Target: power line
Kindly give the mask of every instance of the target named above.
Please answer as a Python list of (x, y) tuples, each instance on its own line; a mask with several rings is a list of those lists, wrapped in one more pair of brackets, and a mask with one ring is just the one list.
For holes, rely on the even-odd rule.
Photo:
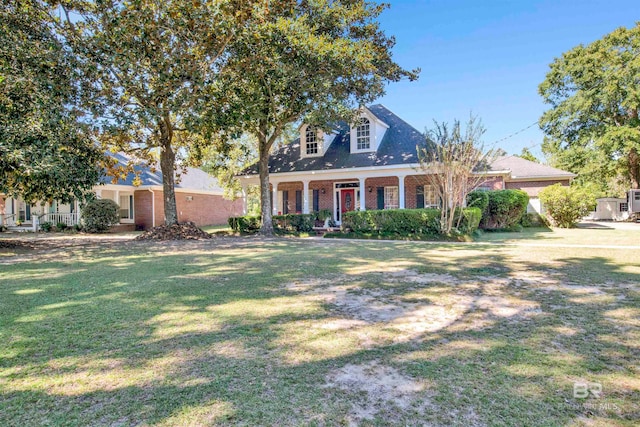
[(491, 145), (497, 144), (501, 142), (511, 138), (521, 133), (538, 124), (538, 121), (536, 121), (526, 127), (519, 130), (501, 139), (494, 141)]

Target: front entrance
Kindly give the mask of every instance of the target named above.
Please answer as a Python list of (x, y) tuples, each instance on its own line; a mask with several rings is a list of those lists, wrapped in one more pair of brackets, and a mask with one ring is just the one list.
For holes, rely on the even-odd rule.
[(341, 215), (345, 212), (351, 211), (355, 210), (355, 189), (342, 189), (341, 192)]

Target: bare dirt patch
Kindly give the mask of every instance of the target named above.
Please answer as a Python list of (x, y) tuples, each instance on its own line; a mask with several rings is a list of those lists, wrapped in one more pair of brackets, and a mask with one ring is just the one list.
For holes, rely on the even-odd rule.
[(425, 382), (417, 381), (403, 374), (392, 367), (383, 365), (376, 361), (359, 365), (349, 364), (328, 374), (326, 387), (335, 387), (349, 391), (351, 396), (355, 398), (352, 404), (352, 409), (348, 416), (349, 425), (358, 425), (365, 420), (371, 420), (380, 412), (388, 414), (398, 410), (407, 410), (413, 407), (419, 409), (431, 406), (424, 392), (428, 387)]

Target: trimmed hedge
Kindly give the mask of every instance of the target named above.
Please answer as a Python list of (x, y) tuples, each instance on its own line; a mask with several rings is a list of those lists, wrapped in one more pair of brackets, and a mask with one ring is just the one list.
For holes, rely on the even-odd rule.
[(284, 215), (274, 215), (272, 218), (274, 228), (280, 230), (288, 232), (311, 232), (315, 224), (316, 216), (315, 214), (286, 214)]
[[(401, 235), (417, 234), (430, 235), (440, 234), (440, 209), (401, 209), (358, 211), (344, 213), (342, 224), (343, 228), (352, 230), (357, 233), (377, 233)], [(481, 216), (481, 211), (477, 208), (467, 208), (459, 211), (462, 216), (459, 231), (465, 234), (470, 234), (477, 229)]]
[(387, 210), (378, 210), (356, 211), (347, 212), (343, 213), (342, 227), (358, 233), (365, 233), (374, 232), (398, 234), (438, 234), (440, 228), (439, 223), (440, 215), (440, 211), (436, 209), (391, 209)]
[(499, 190), (495, 191), (487, 191), (488, 201), (487, 207), (483, 212), (480, 228), (484, 229), (492, 230), (499, 229), (508, 229), (517, 224), (525, 213), (529, 199), (527, 193), (521, 190)]
[(238, 217), (231, 217), (228, 219), (228, 223), (232, 230), (237, 232), (248, 233), (255, 233), (260, 229), (261, 225), (261, 217), (257, 216), (242, 216)]
[[(272, 221), (274, 229), (286, 232), (307, 232), (312, 231), (316, 218), (316, 214), (288, 214), (284, 215), (276, 215), (272, 216)], [(243, 216), (239, 217), (230, 217), (227, 222), (233, 231), (244, 233), (254, 233), (260, 230), (261, 224), (261, 217), (257, 216)]]
[(489, 197), (486, 191), (475, 190), (468, 194), (466, 199), (467, 203), (467, 207), (476, 207), (480, 209), (481, 213), (487, 209), (489, 202)]

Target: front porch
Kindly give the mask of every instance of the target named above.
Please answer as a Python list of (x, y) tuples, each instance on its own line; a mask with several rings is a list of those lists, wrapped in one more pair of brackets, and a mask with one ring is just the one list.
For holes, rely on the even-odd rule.
[[(430, 207), (436, 205), (435, 194), (426, 183), (423, 175), (396, 174), (392, 175), (378, 171), (371, 171), (368, 175), (338, 172), (326, 177), (319, 177), (317, 172), (298, 177), (294, 176), (289, 177), (274, 175), (270, 176), (270, 183), (273, 214), (303, 213), (305, 214), (327, 210), (331, 213), (331, 219), (340, 225), (344, 212), (360, 210), (419, 208)], [(246, 177), (242, 180), (243, 190), (243, 210), (247, 214), (247, 189), (249, 185), (257, 185), (257, 177)]]

